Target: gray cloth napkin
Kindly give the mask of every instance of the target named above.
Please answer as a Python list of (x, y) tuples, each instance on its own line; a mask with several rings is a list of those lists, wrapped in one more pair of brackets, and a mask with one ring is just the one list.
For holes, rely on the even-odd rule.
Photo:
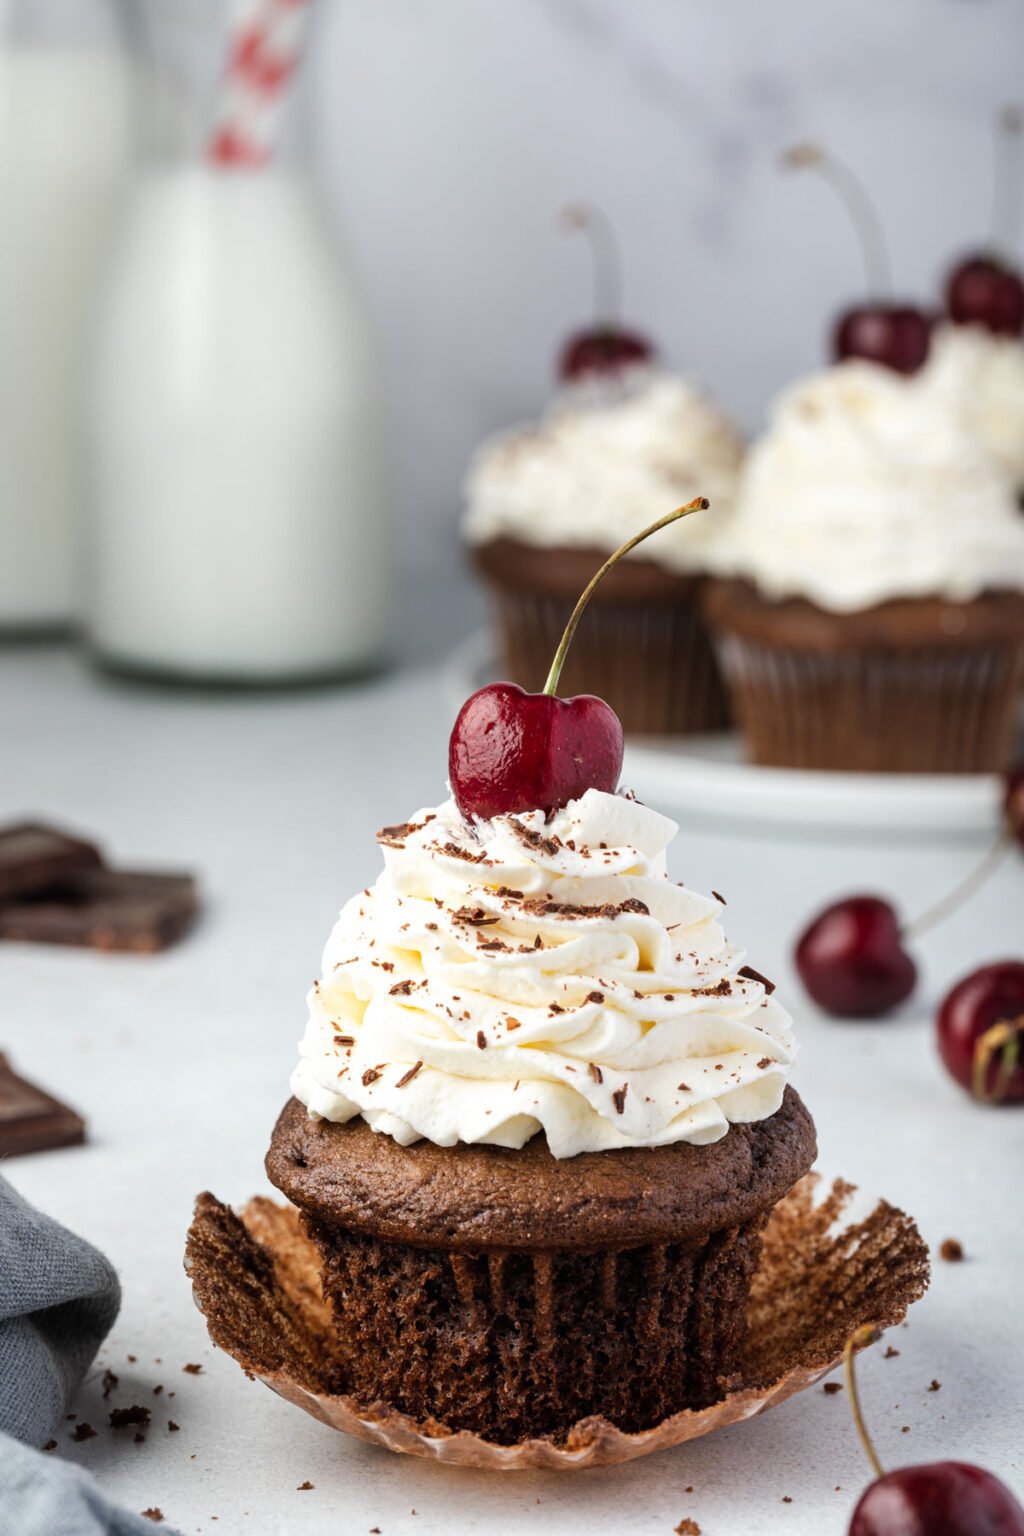
[(119, 1309), (120, 1287), (113, 1266), (94, 1248), (30, 1205), (0, 1175), (0, 1536), (143, 1536), (154, 1531), (154, 1524), (109, 1505), (92, 1479), (80, 1469), (35, 1449), (52, 1437)]

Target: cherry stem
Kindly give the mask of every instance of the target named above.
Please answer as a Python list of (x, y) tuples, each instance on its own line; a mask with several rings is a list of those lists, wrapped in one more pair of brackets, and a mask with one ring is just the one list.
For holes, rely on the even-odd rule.
[(575, 204), (564, 209), (561, 215), (564, 226), (569, 230), (583, 233), (589, 245), (592, 263), (595, 323), (599, 326), (615, 329), (621, 321), (623, 287), (621, 253), (616, 233), (611, 222), (601, 209), (589, 204)]
[(997, 252), (1008, 258), (1016, 247), (1020, 230), (1022, 206), (1022, 135), (1024, 131), (1024, 116), (1017, 104), (1005, 104), (995, 117), (995, 146), (993, 166), (993, 244)]
[(982, 887), (1003, 861), (1015, 840), (1012, 830), (1008, 826), (1001, 833), (995, 844), (988, 851), (977, 866), (942, 899), (901, 929), (902, 939), (917, 939), (937, 925), (963, 905), (976, 891)]
[(862, 255), (869, 298), (889, 297), (892, 290), (890, 265), (883, 228), (876, 208), (861, 181), (846, 163), (812, 144), (798, 144), (783, 154), (783, 165), (792, 169), (814, 169), (835, 191), (847, 212), (859, 241)]
[(880, 1336), (880, 1330), (871, 1324), (858, 1329), (849, 1337), (845, 1346), (843, 1358), (844, 1370), (851, 1410), (859, 1439), (876, 1478), (884, 1477), (885, 1473), (865, 1423), (860, 1401), (854, 1364), (854, 1356), (859, 1350), (877, 1342)]
[(558, 647), (543, 689), (543, 694), (552, 695), (556, 693), (566, 657), (580, 619), (593, 593), (604, 577), (623, 557), (653, 534), (673, 523), (696, 512), (707, 509), (710, 504), (706, 497), (698, 497), (659, 519), (626, 542), (604, 563), (582, 593), (571, 615)]
[[(982, 1102), (999, 1103), (1005, 1098), (1010, 1079), (1020, 1059), (1021, 1040), (1024, 1035), (1024, 1015), (1016, 1019), (997, 1022), (984, 1032), (977, 1040), (974, 1051), (972, 1087), (973, 1096)], [(990, 1093), (987, 1088), (988, 1071), (993, 1058), (997, 1053), (1000, 1059), (995, 1083)]]

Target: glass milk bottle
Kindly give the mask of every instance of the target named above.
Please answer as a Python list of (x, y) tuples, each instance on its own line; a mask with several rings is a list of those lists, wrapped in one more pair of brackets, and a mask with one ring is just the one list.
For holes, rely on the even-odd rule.
[(78, 541), (83, 487), (79, 452), (78, 407), (84, 332), (116, 198), (124, 183), (128, 163), (129, 115), (127, 69), (110, 0), (8, 0), (0, 5), (0, 632), (42, 632), (66, 627), (78, 614)]
[(100, 299), (86, 407), (91, 479), (88, 632), (100, 660), (117, 668), (212, 683), (271, 684), (346, 675), (380, 663), (389, 645), (391, 556), (383, 466), (383, 417), (377, 338), (306, 149), (303, 55), (310, 21), (308, 0), (255, 0), (232, 12), (211, 0), (150, 0), (141, 15), (151, 52), (145, 107), (147, 133), (134, 191)]

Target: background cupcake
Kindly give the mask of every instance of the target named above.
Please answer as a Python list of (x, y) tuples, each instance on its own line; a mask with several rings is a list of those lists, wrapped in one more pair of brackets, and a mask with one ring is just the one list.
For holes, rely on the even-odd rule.
[(707, 595), (707, 608), (750, 755), (755, 762), (813, 768), (935, 772), (995, 770), (1004, 766), (1010, 751), (1015, 702), (1024, 672), (1024, 529), (1007, 480), (938, 392), (868, 363), (846, 363), (798, 383), (781, 397), (745, 468), (726, 555), (733, 579), (716, 582)]
[(724, 414), (683, 377), (644, 368), (622, 375), (617, 386), (596, 391), (577, 384), (534, 426), (500, 434), (482, 445), (469, 470), (463, 531), (475, 568), (484, 579), (492, 601), (506, 676), (529, 689), (539, 689), (575, 600), (597, 568), (628, 536), (673, 507), (701, 493), (712, 501), (711, 511), (667, 531), (655, 548), (624, 560), (602, 584), (579, 628), (565, 676), (565, 691), (597, 693), (614, 707), (628, 732), (668, 733), (716, 730), (728, 721), (727, 701), (699, 608), (700, 589), (710, 555), (729, 516), (743, 450), (740, 436)]

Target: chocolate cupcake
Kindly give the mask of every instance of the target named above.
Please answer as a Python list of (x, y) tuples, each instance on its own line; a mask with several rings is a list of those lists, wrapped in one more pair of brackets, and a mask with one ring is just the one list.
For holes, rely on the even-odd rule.
[(1016, 704), (1024, 678), (1024, 529), (1009, 482), (934, 389), (871, 364), (849, 361), (811, 378), (786, 393), (778, 402), (768, 431), (748, 456), (730, 534), (731, 579), (710, 583), (703, 600), (750, 758), (757, 763), (804, 768), (925, 773), (987, 772), (1004, 768), (1011, 747)]
[(626, 1430), (641, 1430), (684, 1408), (710, 1405), (730, 1389), (743, 1340), (746, 1301), (766, 1218), (814, 1161), (813, 1122), (787, 1080), (795, 1049), (788, 1015), (721, 932), (721, 902), (669, 882), (664, 856), (675, 825), (626, 796), (590, 790), (563, 809), (466, 821), (452, 801), (381, 833), (386, 868), (374, 887), (349, 902), (328, 942), (288, 1103), (275, 1129), (266, 1167), (271, 1180), (298, 1206), (321, 1258), (324, 1293), (334, 1309), (345, 1393), (509, 1445), (537, 1435), (563, 1440), (580, 1420), (597, 1413)]
[(721, 730), (728, 721), (728, 701), (700, 612), (699, 594), (713, 552), (724, 537), (743, 449), (739, 436), (725, 417), (683, 379), (649, 370), (634, 370), (619, 386), (566, 392), (539, 426), (500, 435), (483, 445), (469, 470), (463, 530), (474, 566), (491, 598), (505, 675), (529, 690), (541, 687), (550, 659), (581, 588), (620, 543), (671, 506), (705, 494), (713, 505), (707, 517), (670, 533), (617, 568), (598, 591), (579, 629), (565, 680), (570, 692), (597, 693), (617, 711), (628, 733), (672, 734)]

